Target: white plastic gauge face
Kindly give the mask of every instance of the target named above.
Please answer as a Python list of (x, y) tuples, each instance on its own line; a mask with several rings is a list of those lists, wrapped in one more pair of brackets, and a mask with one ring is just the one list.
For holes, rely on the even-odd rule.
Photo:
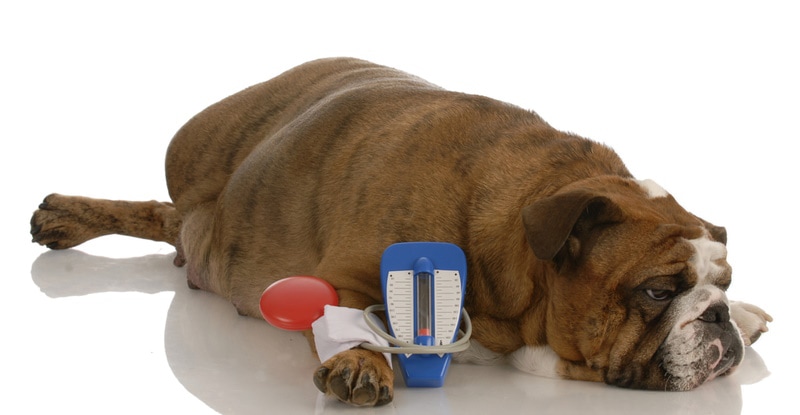
[(413, 271), (409, 270), (389, 272), (386, 285), (386, 299), (387, 311), (394, 336), (398, 339), (405, 342), (412, 343), (414, 339), (414, 286)]
[[(435, 270), (432, 279), (432, 301), (431, 307), (433, 311), (433, 335), (436, 345), (446, 345), (452, 343), (457, 331), (461, 307), (462, 289), (459, 271)], [(410, 343), (414, 343), (415, 333), (415, 315), (418, 311), (414, 303), (415, 294), (414, 289), (415, 279), (412, 270), (389, 271), (386, 283), (386, 299), (387, 311), (393, 333), (397, 339)]]
[(453, 339), (457, 332), (461, 306), (462, 293), (461, 280), (458, 271), (454, 271), (436, 270), (433, 278), (434, 284), (434, 294), (433, 298), (434, 306), (434, 335), (436, 345), (444, 345), (452, 343)]

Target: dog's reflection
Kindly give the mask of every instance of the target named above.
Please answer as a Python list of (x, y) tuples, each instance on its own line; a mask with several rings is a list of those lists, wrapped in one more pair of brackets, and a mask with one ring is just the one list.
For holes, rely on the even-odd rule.
[(94, 256), (74, 249), (62, 251), (48, 251), (39, 256), (33, 264), (31, 273), (33, 280), (47, 296), (55, 298), (111, 292), (175, 293), (166, 321), (164, 342), (167, 359), (175, 376), (189, 391), (211, 407), (222, 413), (241, 413), (262, 412), (276, 399), (292, 399), (312, 409), (318, 393), (311, 382), (311, 375), (318, 364), (313, 357), (302, 334), (281, 331), (260, 320), (239, 316), (231, 305), (220, 297), (202, 291), (190, 290), (186, 285), (185, 270), (172, 266), (172, 255), (153, 255), (120, 259)]
[[(264, 413), (276, 401), (297, 403), (298, 407), (319, 413), (341, 411), (349, 408), (334, 400), (320, 397), (311, 383), (311, 375), (318, 365), (301, 334), (280, 331), (259, 320), (239, 316), (230, 304), (218, 296), (186, 288), (185, 271), (172, 265), (172, 255), (159, 254), (120, 259), (95, 256), (74, 250), (48, 251), (39, 256), (33, 264), (31, 273), (33, 280), (47, 296), (55, 298), (110, 292), (175, 293), (166, 321), (164, 343), (169, 364), (177, 379), (192, 393), (212, 408), (223, 413)], [(422, 408), (434, 408), (450, 413), (479, 413), (495, 411), (499, 398), (483, 399), (479, 396), (501, 394), (506, 405), (504, 413), (636, 413), (740, 413), (742, 406), (741, 384), (755, 383), (768, 375), (767, 367), (755, 350), (748, 348), (745, 360), (735, 374), (712, 381), (690, 392), (655, 392), (627, 390), (595, 383), (537, 378), (506, 367), (485, 367), (455, 364), (444, 388), (436, 391), (409, 390), (396, 394), (394, 403), (381, 409), (371, 408), (367, 412), (413, 413)]]

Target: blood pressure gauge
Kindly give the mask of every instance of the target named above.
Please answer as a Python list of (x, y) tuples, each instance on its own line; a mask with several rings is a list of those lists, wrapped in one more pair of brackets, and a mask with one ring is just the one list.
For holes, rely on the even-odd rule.
[(413, 353), (399, 354), (400, 367), (407, 387), (438, 387), (443, 385), (451, 357), (451, 353), (429, 352), (425, 348), (430, 347), (438, 350), (455, 342), (461, 321), (466, 281), (466, 259), (462, 250), (454, 244), (433, 242), (411, 242), (392, 245), (385, 250), (381, 264), (381, 279), (387, 317), (390, 333), (402, 343), (415, 345)]

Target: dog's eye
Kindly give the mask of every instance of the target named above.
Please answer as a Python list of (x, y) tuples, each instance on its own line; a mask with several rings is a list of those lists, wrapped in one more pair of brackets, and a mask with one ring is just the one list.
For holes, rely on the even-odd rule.
[(674, 293), (672, 290), (662, 289), (646, 289), (645, 291), (648, 296), (652, 299), (658, 301), (662, 301), (667, 300), (673, 297)]

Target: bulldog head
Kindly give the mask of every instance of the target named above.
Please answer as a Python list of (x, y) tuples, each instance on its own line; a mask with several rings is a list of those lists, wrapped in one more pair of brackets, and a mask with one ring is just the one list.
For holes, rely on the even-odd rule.
[(569, 378), (605, 381), (610, 384), (641, 389), (688, 390), (732, 370), (743, 360), (744, 344), (737, 326), (731, 319), (730, 305), (725, 292), (731, 282), (731, 267), (726, 261), (726, 234), (724, 228), (713, 226), (683, 209), (673, 197), (653, 182), (611, 177), (600, 177), (574, 183), (550, 197), (538, 201), (522, 210), (527, 239), (537, 258), (548, 261), (549, 270), (537, 284), (546, 290), (547, 310), (545, 325), (547, 343), (561, 359), (561, 374)]

